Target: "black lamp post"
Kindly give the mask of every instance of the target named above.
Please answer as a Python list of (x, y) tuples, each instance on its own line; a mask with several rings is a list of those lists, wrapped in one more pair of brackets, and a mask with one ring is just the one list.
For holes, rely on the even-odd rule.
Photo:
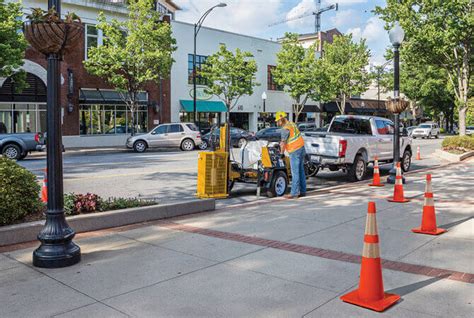
[[(394, 50), (394, 98), (396, 102), (400, 101), (399, 80), (399, 48), (403, 40), (405, 35), (403, 30), (397, 21), (392, 29), (390, 30), (389, 35), (390, 41), (393, 46)], [(390, 174), (387, 180), (388, 183), (393, 184), (395, 183), (396, 175), (396, 166), (400, 159), (400, 142), (399, 119), (399, 112), (394, 112), (394, 127), (393, 150), (393, 165), (390, 171)], [(405, 179), (403, 177), (403, 183), (405, 183)]]
[(197, 119), (197, 112), (196, 89), (196, 42), (197, 36), (205, 19), (209, 14), (212, 10), (218, 7), (225, 7), (228, 5), (225, 3), (220, 3), (216, 5), (207, 10), (200, 18), (197, 23), (194, 24), (194, 41), (193, 64), (193, 72), (192, 76), (193, 80), (193, 117), (194, 123), (198, 125), (198, 129), (200, 126)]
[[(80, 248), (72, 240), (75, 235), (74, 229), (70, 228), (65, 219), (63, 195), (62, 147), (61, 118), (60, 91), (60, 54), (56, 53), (47, 54), (47, 165), (48, 187), (48, 199), (45, 225), (38, 235), (38, 240), (42, 243), (33, 253), (33, 265), (38, 267), (49, 268), (56, 268), (69, 266), (78, 263), (81, 258)], [(60, 17), (60, 0), (48, 0), (48, 9), (55, 8)]]

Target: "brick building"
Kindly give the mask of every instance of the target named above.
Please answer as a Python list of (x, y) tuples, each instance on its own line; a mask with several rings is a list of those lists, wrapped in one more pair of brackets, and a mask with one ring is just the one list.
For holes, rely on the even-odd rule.
[[(124, 0), (62, 0), (61, 13), (74, 12), (80, 16), (85, 28), (85, 33), (75, 48), (65, 56), (61, 64), (61, 102), (63, 125), (63, 142), (66, 147), (86, 147), (124, 145), (127, 133), (131, 130), (130, 126), (131, 114), (117, 92), (102, 79), (88, 74), (82, 64), (87, 57), (87, 49), (101, 44), (103, 39), (100, 31), (95, 27), (98, 13), (102, 11), (109, 17), (123, 20), (127, 18), (127, 12)], [(0, 126), (7, 132), (46, 131), (46, 60), (44, 55), (28, 48), (25, 55), (25, 62), (22, 68), (27, 72), (28, 88), (19, 93), (15, 91), (15, 82), (10, 78), (0, 78)], [(140, 95), (140, 107), (135, 116), (137, 130), (142, 133), (161, 122), (171, 121), (170, 106), (170, 80), (166, 79), (158, 83), (150, 83)], [(172, 1), (162, 0), (156, 2), (156, 9), (165, 15), (165, 19), (174, 20), (175, 11), (179, 9)], [(23, 0), (26, 15), (32, 7), (47, 8), (47, 0), (37, 1)]]

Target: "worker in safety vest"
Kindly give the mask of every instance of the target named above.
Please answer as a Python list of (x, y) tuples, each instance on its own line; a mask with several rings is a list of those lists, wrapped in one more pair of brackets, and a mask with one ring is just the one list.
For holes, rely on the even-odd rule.
[(303, 138), (295, 123), (288, 121), (286, 112), (280, 111), (276, 113), (276, 121), (278, 126), (282, 127), (281, 132), (281, 136), (280, 149), (283, 154), (285, 150), (289, 153), (292, 179), (291, 194), (284, 197), (291, 199), (306, 196), (306, 180), (304, 168), (304, 159), (306, 154), (305, 151)]

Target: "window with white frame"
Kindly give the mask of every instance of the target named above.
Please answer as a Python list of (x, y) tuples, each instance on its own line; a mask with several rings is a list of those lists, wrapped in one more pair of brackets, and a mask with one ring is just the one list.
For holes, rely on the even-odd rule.
[(85, 27), (85, 58), (87, 61), (89, 49), (92, 47), (96, 47), (103, 44), (103, 38), (102, 31), (98, 29), (95, 25), (90, 24), (86, 24)]

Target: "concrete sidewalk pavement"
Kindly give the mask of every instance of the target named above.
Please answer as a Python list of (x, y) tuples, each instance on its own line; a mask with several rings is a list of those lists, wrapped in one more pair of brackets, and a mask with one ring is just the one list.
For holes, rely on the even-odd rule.
[[(83, 262), (72, 267), (60, 269), (39, 269), (31, 266), (31, 248), (7, 251), (0, 255), (0, 317), (290, 317), (470, 317), (474, 315), (474, 248), (474, 200), (471, 193), (474, 179), (474, 165), (472, 161), (432, 171), (438, 226), (448, 228), (448, 233), (440, 236), (416, 235), (409, 230), (420, 225), (424, 184), (424, 172), (407, 175), (405, 194), (413, 200), (406, 204), (388, 203), (385, 197), (392, 194), (392, 186), (374, 189), (362, 184), (332, 190), (296, 200), (264, 200), (237, 207), (225, 207), (217, 211), (82, 235), (77, 241), (83, 252)], [(385, 290), (402, 295), (402, 300), (382, 314), (344, 303), (338, 297), (357, 286), (368, 200), (376, 201), (381, 250)]]

